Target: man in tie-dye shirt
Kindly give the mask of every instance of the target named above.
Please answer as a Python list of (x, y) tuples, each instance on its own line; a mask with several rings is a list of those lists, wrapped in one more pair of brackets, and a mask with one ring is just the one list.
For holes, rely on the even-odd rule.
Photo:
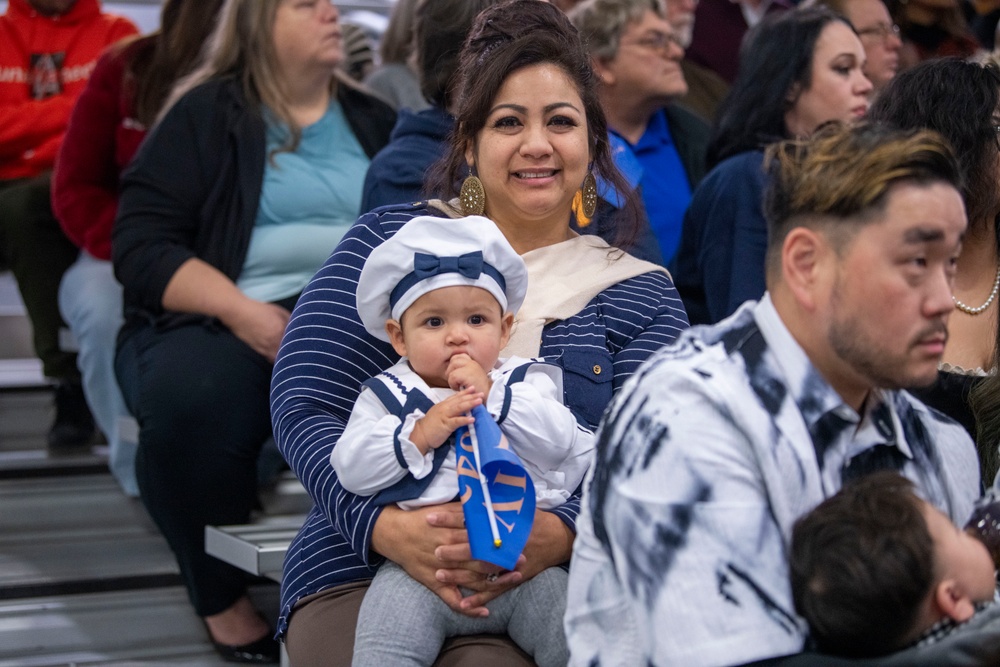
[(728, 666), (802, 651), (806, 627), (793, 611), (786, 556), (793, 522), (851, 479), (882, 469), (894, 469), (914, 482), (919, 495), (962, 524), (979, 492), (978, 456), (965, 430), (897, 388), (932, 383), (945, 346), (955, 265), (966, 225), (957, 164), (941, 138), (929, 133), (904, 133), (865, 125), (852, 128), (829, 128), (811, 142), (788, 142), (770, 152), (773, 187), (768, 199), (767, 295), (715, 326), (694, 328), (650, 359), (616, 397), (600, 429), (597, 460), (587, 481), (571, 567), (566, 622), (572, 665)]

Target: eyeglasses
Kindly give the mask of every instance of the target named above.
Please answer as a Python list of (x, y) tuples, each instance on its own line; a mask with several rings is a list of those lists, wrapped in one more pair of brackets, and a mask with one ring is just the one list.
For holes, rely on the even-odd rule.
[(669, 52), (671, 44), (676, 44), (679, 48), (684, 49), (676, 35), (659, 32), (653, 32), (647, 36), (631, 42), (622, 42), (621, 46), (639, 46), (651, 50), (663, 52)]
[(859, 36), (870, 36), (875, 37), (882, 41), (886, 41), (891, 36), (900, 37), (900, 27), (895, 24), (880, 23), (868, 28), (860, 29), (856, 31)]

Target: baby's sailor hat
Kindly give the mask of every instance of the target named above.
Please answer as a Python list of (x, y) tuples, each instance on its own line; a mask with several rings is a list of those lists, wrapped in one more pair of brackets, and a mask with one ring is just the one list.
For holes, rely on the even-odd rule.
[(503, 313), (516, 313), (523, 301), (527, 286), (527, 272), (523, 261), (493, 222), (484, 217), (472, 216), (456, 219), (428, 216), (420, 216), (410, 220), (393, 236), (373, 250), (363, 267), (357, 288), (357, 305), (361, 320), (367, 331), (381, 340), (388, 341), (384, 323), (389, 319), (400, 320), (404, 312), (423, 294), (441, 288), (460, 285), (480, 287), (490, 292), (499, 301)]

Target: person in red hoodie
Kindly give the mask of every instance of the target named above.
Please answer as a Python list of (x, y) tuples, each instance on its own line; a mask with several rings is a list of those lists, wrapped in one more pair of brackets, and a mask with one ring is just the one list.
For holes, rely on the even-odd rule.
[(108, 49), (100, 58), (74, 108), (56, 162), (52, 180), (52, 207), (67, 237), (81, 249), (75, 262), (64, 272), (59, 291), (59, 310), (72, 332), (79, 350), (77, 361), (88, 405), (99, 428), (105, 433), (109, 448), (108, 467), (127, 495), (138, 496), (135, 466), (137, 443), (117, 427), (121, 419), (130, 416), (115, 377), (114, 364), (117, 334), (123, 322), (122, 287), (113, 276), (111, 257), (111, 232), (117, 209), (120, 176), (156, 118), (174, 83), (195, 68), (201, 48), (213, 29), (222, 0), (164, 0), (159, 31)]
[(95, 427), (83, 395), (75, 353), (60, 350), (59, 331), (63, 325), (56, 296), (63, 273), (77, 258), (78, 248), (66, 238), (52, 213), (50, 197), (50, 174), (74, 104), (102, 52), (108, 46), (139, 32), (128, 19), (103, 13), (98, 0), (10, 0), (6, 14), (0, 16), (0, 263), (13, 271), (34, 330), (34, 345), (46, 376), (56, 381), (56, 419), (47, 437), (50, 452), (72, 450), (89, 443)]

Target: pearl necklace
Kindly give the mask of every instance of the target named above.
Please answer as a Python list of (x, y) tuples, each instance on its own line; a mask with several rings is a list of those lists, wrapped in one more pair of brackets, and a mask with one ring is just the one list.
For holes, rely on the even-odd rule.
[(992, 290), (987, 300), (980, 307), (970, 307), (958, 299), (953, 294), (952, 298), (955, 305), (961, 311), (974, 316), (980, 314), (988, 308), (997, 296), (1000, 285), (1000, 266), (998, 266), (997, 273)]

